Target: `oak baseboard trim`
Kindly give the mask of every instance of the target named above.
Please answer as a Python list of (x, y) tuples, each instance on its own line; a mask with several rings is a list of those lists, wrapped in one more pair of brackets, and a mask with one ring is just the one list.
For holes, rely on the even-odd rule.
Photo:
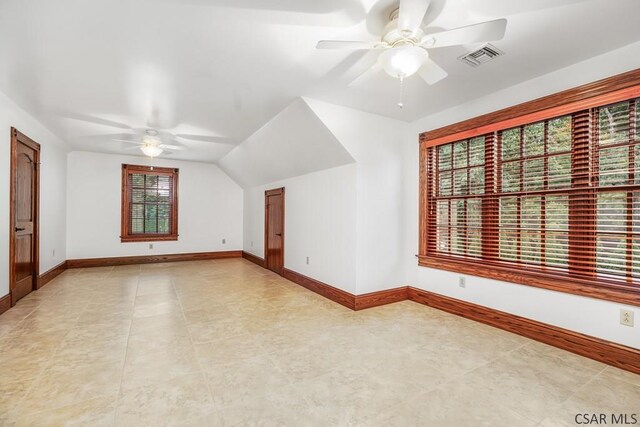
[(259, 257), (255, 255), (245, 251), (242, 251), (242, 258), (246, 259), (251, 262), (263, 268), (265, 268), (266, 267), (264, 258)]
[(413, 301), (422, 304), (495, 327), (574, 353), (622, 369), (635, 373), (640, 375), (640, 350), (533, 320), (475, 304), (411, 287), (408, 287), (408, 298)]
[(352, 310), (355, 310), (355, 296), (348, 292), (339, 289), (309, 277), (285, 268), (283, 271), (283, 277), (316, 293), (324, 297), (342, 305)]
[(57, 265), (39, 276), (37, 284), (37, 289), (40, 289), (48, 283), (67, 269), (67, 261), (63, 261), (63, 262)]
[(8, 294), (0, 298), (0, 315), (2, 314), (11, 308), (11, 298), (10, 294)]
[(359, 295), (355, 295), (355, 309), (356, 311), (379, 306), (390, 304), (406, 300), (408, 299), (408, 286), (395, 288)]
[(192, 261), (209, 260), (231, 258), (237, 258), (242, 257), (242, 250), (234, 251), (203, 252), (197, 253), (171, 254), (140, 256), (112, 257), (102, 258), (74, 259), (67, 260), (67, 268), (77, 268), (98, 267), (143, 264), (187, 261)]
[(402, 287), (380, 291), (359, 295), (355, 295), (291, 270), (284, 268), (283, 277), (316, 293), (328, 299), (344, 306), (352, 310), (357, 311), (365, 309), (407, 300), (407, 287)]

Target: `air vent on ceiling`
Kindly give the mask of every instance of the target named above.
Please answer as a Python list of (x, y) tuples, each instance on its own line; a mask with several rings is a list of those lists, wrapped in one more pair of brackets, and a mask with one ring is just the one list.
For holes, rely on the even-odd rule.
[(467, 64), (474, 67), (477, 67), (499, 56), (504, 55), (504, 52), (498, 49), (494, 46), (490, 44), (486, 44), (481, 48), (469, 53), (459, 57), (458, 59)]

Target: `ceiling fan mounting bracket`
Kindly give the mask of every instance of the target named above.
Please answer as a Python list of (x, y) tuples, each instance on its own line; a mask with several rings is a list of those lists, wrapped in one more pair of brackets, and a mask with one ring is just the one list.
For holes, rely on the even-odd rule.
[(419, 28), (414, 31), (401, 30), (397, 28), (397, 21), (391, 21), (386, 27), (382, 37), (382, 41), (391, 47), (399, 46), (404, 44), (419, 45), (425, 35), (423, 30)]
[(420, 27), (413, 30), (400, 29), (398, 25), (399, 8), (396, 8), (389, 16), (389, 21), (383, 30), (381, 40), (391, 48), (407, 44), (415, 45), (419, 45), (425, 35), (424, 30)]

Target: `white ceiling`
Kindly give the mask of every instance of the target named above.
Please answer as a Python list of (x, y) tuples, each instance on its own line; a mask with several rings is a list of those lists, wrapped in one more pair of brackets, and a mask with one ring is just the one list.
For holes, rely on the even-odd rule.
[(245, 188), (279, 181), (288, 178), (351, 163), (355, 161), (347, 150), (310, 107), (304, 99), (300, 98), (291, 104), (234, 150), (220, 160), (219, 165), (235, 182)]
[(398, 82), (382, 74), (353, 89), (346, 85), (376, 59), (374, 53), (315, 50), (318, 39), (375, 39), (394, 0), (0, 0), (0, 88), (74, 148), (95, 151), (133, 153), (131, 144), (111, 140), (135, 138), (133, 130), (152, 127), (176, 134), (204, 135), (198, 140), (179, 138), (173, 142), (188, 148), (169, 157), (203, 161), (217, 161), (301, 95), (409, 121), (639, 40), (638, 19), (640, 15), (640, 0), (433, 0), (424, 25), (431, 30), (446, 29), (490, 19), (508, 17), (506, 38), (494, 44), (507, 54), (475, 70), (455, 59), (472, 46), (431, 50), (431, 57), (450, 73), (448, 79), (429, 87), (416, 76), (406, 81), (404, 110), (397, 109)]

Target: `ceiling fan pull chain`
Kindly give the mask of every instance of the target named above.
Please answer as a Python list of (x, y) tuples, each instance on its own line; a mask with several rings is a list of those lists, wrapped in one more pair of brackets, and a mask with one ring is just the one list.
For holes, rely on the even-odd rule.
[(399, 76), (400, 84), (400, 97), (398, 104), (397, 104), (400, 109), (404, 108), (403, 107), (403, 94), (404, 80), (404, 76), (402, 75)]

